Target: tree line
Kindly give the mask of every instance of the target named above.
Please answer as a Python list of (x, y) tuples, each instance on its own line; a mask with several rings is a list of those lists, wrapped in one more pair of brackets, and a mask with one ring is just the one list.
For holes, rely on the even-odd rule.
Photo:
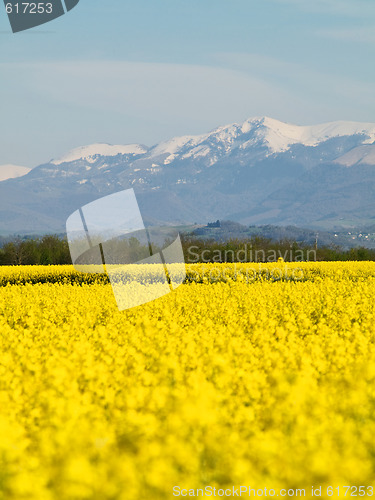
[[(209, 240), (189, 235), (182, 235), (181, 239), (186, 263), (205, 262), (272, 262), (282, 258), (285, 262), (297, 261), (375, 261), (375, 249), (360, 247), (348, 249), (343, 249), (337, 246), (327, 246), (317, 247), (289, 240), (274, 241), (263, 237), (254, 236), (247, 239), (231, 239), (224, 241)], [(9, 241), (0, 242), (0, 265), (59, 265), (72, 264), (68, 243), (66, 238), (55, 235), (48, 235), (38, 238), (15, 238)], [(139, 255), (139, 247), (137, 251), (135, 255)]]
[(0, 251), (0, 265), (63, 265), (72, 263), (68, 244), (67, 240), (56, 235), (47, 235), (40, 238), (31, 239), (27, 238), (15, 238), (2, 244)]
[(357, 247), (348, 249), (344, 249), (336, 245), (322, 246), (307, 244), (288, 239), (284, 239), (276, 241), (265, 237), (254, 236), (245, 239), (241, 238), (231, 239), (220, 241), (213, 239), (206, 239), (188, 236), (183, 236), (182, 241), (184, 252), (186, 262), (275, 262), (280, 258), (287, 262), (316, 261), (375, 261), (375, 249), (371, 249), (364, 247)]

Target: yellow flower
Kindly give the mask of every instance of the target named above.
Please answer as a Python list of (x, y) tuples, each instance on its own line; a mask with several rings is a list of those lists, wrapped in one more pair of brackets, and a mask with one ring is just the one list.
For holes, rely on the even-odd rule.
[[(223, 488), (241, 484), (272, 488), (305, 488), (309, 493), (311, 486), (371, 485), (374, 481), (375, 389), (375, 264), (370, 262), (322, 263), (286, 263), (281, 261), (273, 264), (188, 264), (186, 284), (162, 299), (119, 313), (107, 276), (79, 274), (70, 266), (0, 268), (0, 500), (111, 500), (170, 499), (175, 485), (194, 489), (210, 485)], [(147, 275), (147, 268), (140, 269), (140, 280)]]

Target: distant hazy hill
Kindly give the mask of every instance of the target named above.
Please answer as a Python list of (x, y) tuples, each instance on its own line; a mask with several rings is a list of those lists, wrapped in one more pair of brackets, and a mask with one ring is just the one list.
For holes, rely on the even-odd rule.
[(115, 146), (99, 144), (78, 148), (55, 160), (35, 168), (25, 176), (0, 182), (0, 233), (64, 232), (66, 218), (79, 207), (102, 196), (130, 187), (134, 188), (149, 222), (166, 222), (174, 224), (205, 223), (209, 220), (224, 219), (237, 221), (247, 225), (297, 225), (303, 227), (326, 229), (346, 228), (375, 224), (375, 123), (337, 122), (314, 126), (295, 126), (268, 118), (253, 118), (242, 123), (220, 127), (207, 134), (174, 138), (150, 148), (140, 145)]
[(233, 239), (245, 240), (255, 237), (259, 237), (275, 241), (282, 241), (286, 240), (313, 247), (338, 247), (345, 249), (360, 247), (375, 248), (375, 226), (368, 227), (356, 228), (349, 230), (334, 231), (316, 230), (308, 229), (295, 226), (276, 226), (272, 225), (250, 226), (245, 226), (239, 223), (228, 221), (220, 221), (220, 227), (212, 227), (212, 224), (196, 227), (188, 227), (182, 231), (187, 237), (203, 239), (205, 240), (226, 241)]

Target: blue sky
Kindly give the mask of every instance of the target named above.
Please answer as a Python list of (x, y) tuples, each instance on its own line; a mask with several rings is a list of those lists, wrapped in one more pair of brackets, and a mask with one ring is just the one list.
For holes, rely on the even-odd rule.
[(121, 144), (137, 142), (149, 145), (176, 135), (203, 133), (219, 125), (242, 121), (252, 116), (264, 115), (298, 124), (310, 124), (338, 120), (375, 122), (375, 0), (81, 0), (77, 7), (61, 18), (41, 27), (20, 34), (12, 34), (4, 10), (0, 4), (0, 73), (1, 109), (0, 164), (13, 163), (32, 167), (77, 146), (98, 142)]

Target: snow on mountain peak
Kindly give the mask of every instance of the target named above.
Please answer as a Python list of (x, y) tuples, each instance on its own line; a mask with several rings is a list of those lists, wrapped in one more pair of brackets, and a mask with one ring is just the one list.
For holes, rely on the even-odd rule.
[(25, 175), (30, 172), (31, 169), (26, 167), (14, 165), (12, 164), (6, 164), (4, 165), (0, 165), (0, 182), (9, 179), (20, 177)]
[(202, 135), (190, 136), (185, 136), (175, 137), (170, 140), (164, 141), (155, 146), (152, 150), (151, 155), (153, 157), (169, 153), (171, 155), (173, 155), (179, 151), (179, 150), (188, 145), (191, 146), (195, 146), (206, 139), (209, 134)]
[(351, 122), (334, 122), (311, 126), (302, 126), (285, 123), (267, 116), (250, 118), (241, 124), (235, 123), (218, 127), (206, 134), (175, 137), (170, 140), (159, 143), (150, 150), (150, 157), (155, 158), (166, 154), (163, 164), (168, 165), (178, 158), (195, 158), (207, 156), (211, 153), (216, 155), (215, 148), (225, 152), (237, 147), (243, 149), (256, 146), (262, 146), (268, 149), (269, 154), (285, 152), (294, 144), (299, 144), (307, 146), (314, 146), (331, 138), (335, 137), (358, 134), (368, 135), (368, 139), (364, 140), (363, 144), (375, 142), (375, 124)]
[(139, 144), (121, 145), (99, 144), (92, 144), (92, 145), (80, 147), (72, 150), (62, 157), (54, 160), (51, 163), (55, 165), (59, 165), (65, 163), (80, 160), (85, 160), (93, 162), (97, 156), (111, 157), (119, 155), (139, 155), (147, 153), (147, 148)]
[(277, 153), (286, 151), (294, 144), (301, 144), (307, 146), (315, 146), (320, 143), (335, 137), (339, 137), (360, 134), (367, 135), (368, 139), (363, 144), (375, 142), (375, 124), (344, 121), (331, 122), (312, 126), (300, 126), (282, 122), (268, 117), (257, 117), (245, 121), (241, 128), (243, 133), (247, 133), (256, 128), (256, 132), (257, 138), (265, 143), (272, 153)]
[(151, 160), (164, 155), (163, 163), (167, 165), (179, 158), (197, 158), (212, 155), (216, 158), (236, 148), (245, 149), (253, 147), (267, 148), (267, 155), (288, 151), (292, 145), (299, 144), (312, 147), (331, 138), (361, 134), (368, 137), (363, 139), (363, 144), (372, 144), (375, 140), (375, 124), (344, 121), (333, 122), (310, 126), (302, 126), (281, 122), (268, 116), (250, 118), (242, 123), (234, 123), (219, 127), (206, 134), (176, 137), (158, 144), (149, 149), (139, 144), (123, 145), (95, 144), (74, 149), (61, 158), (51, 161), (55, 165), (80, 160), (84, 160), (89, 163), (94, 163), (98, 156), (108, 157), (120, 155), (144, 155)]

